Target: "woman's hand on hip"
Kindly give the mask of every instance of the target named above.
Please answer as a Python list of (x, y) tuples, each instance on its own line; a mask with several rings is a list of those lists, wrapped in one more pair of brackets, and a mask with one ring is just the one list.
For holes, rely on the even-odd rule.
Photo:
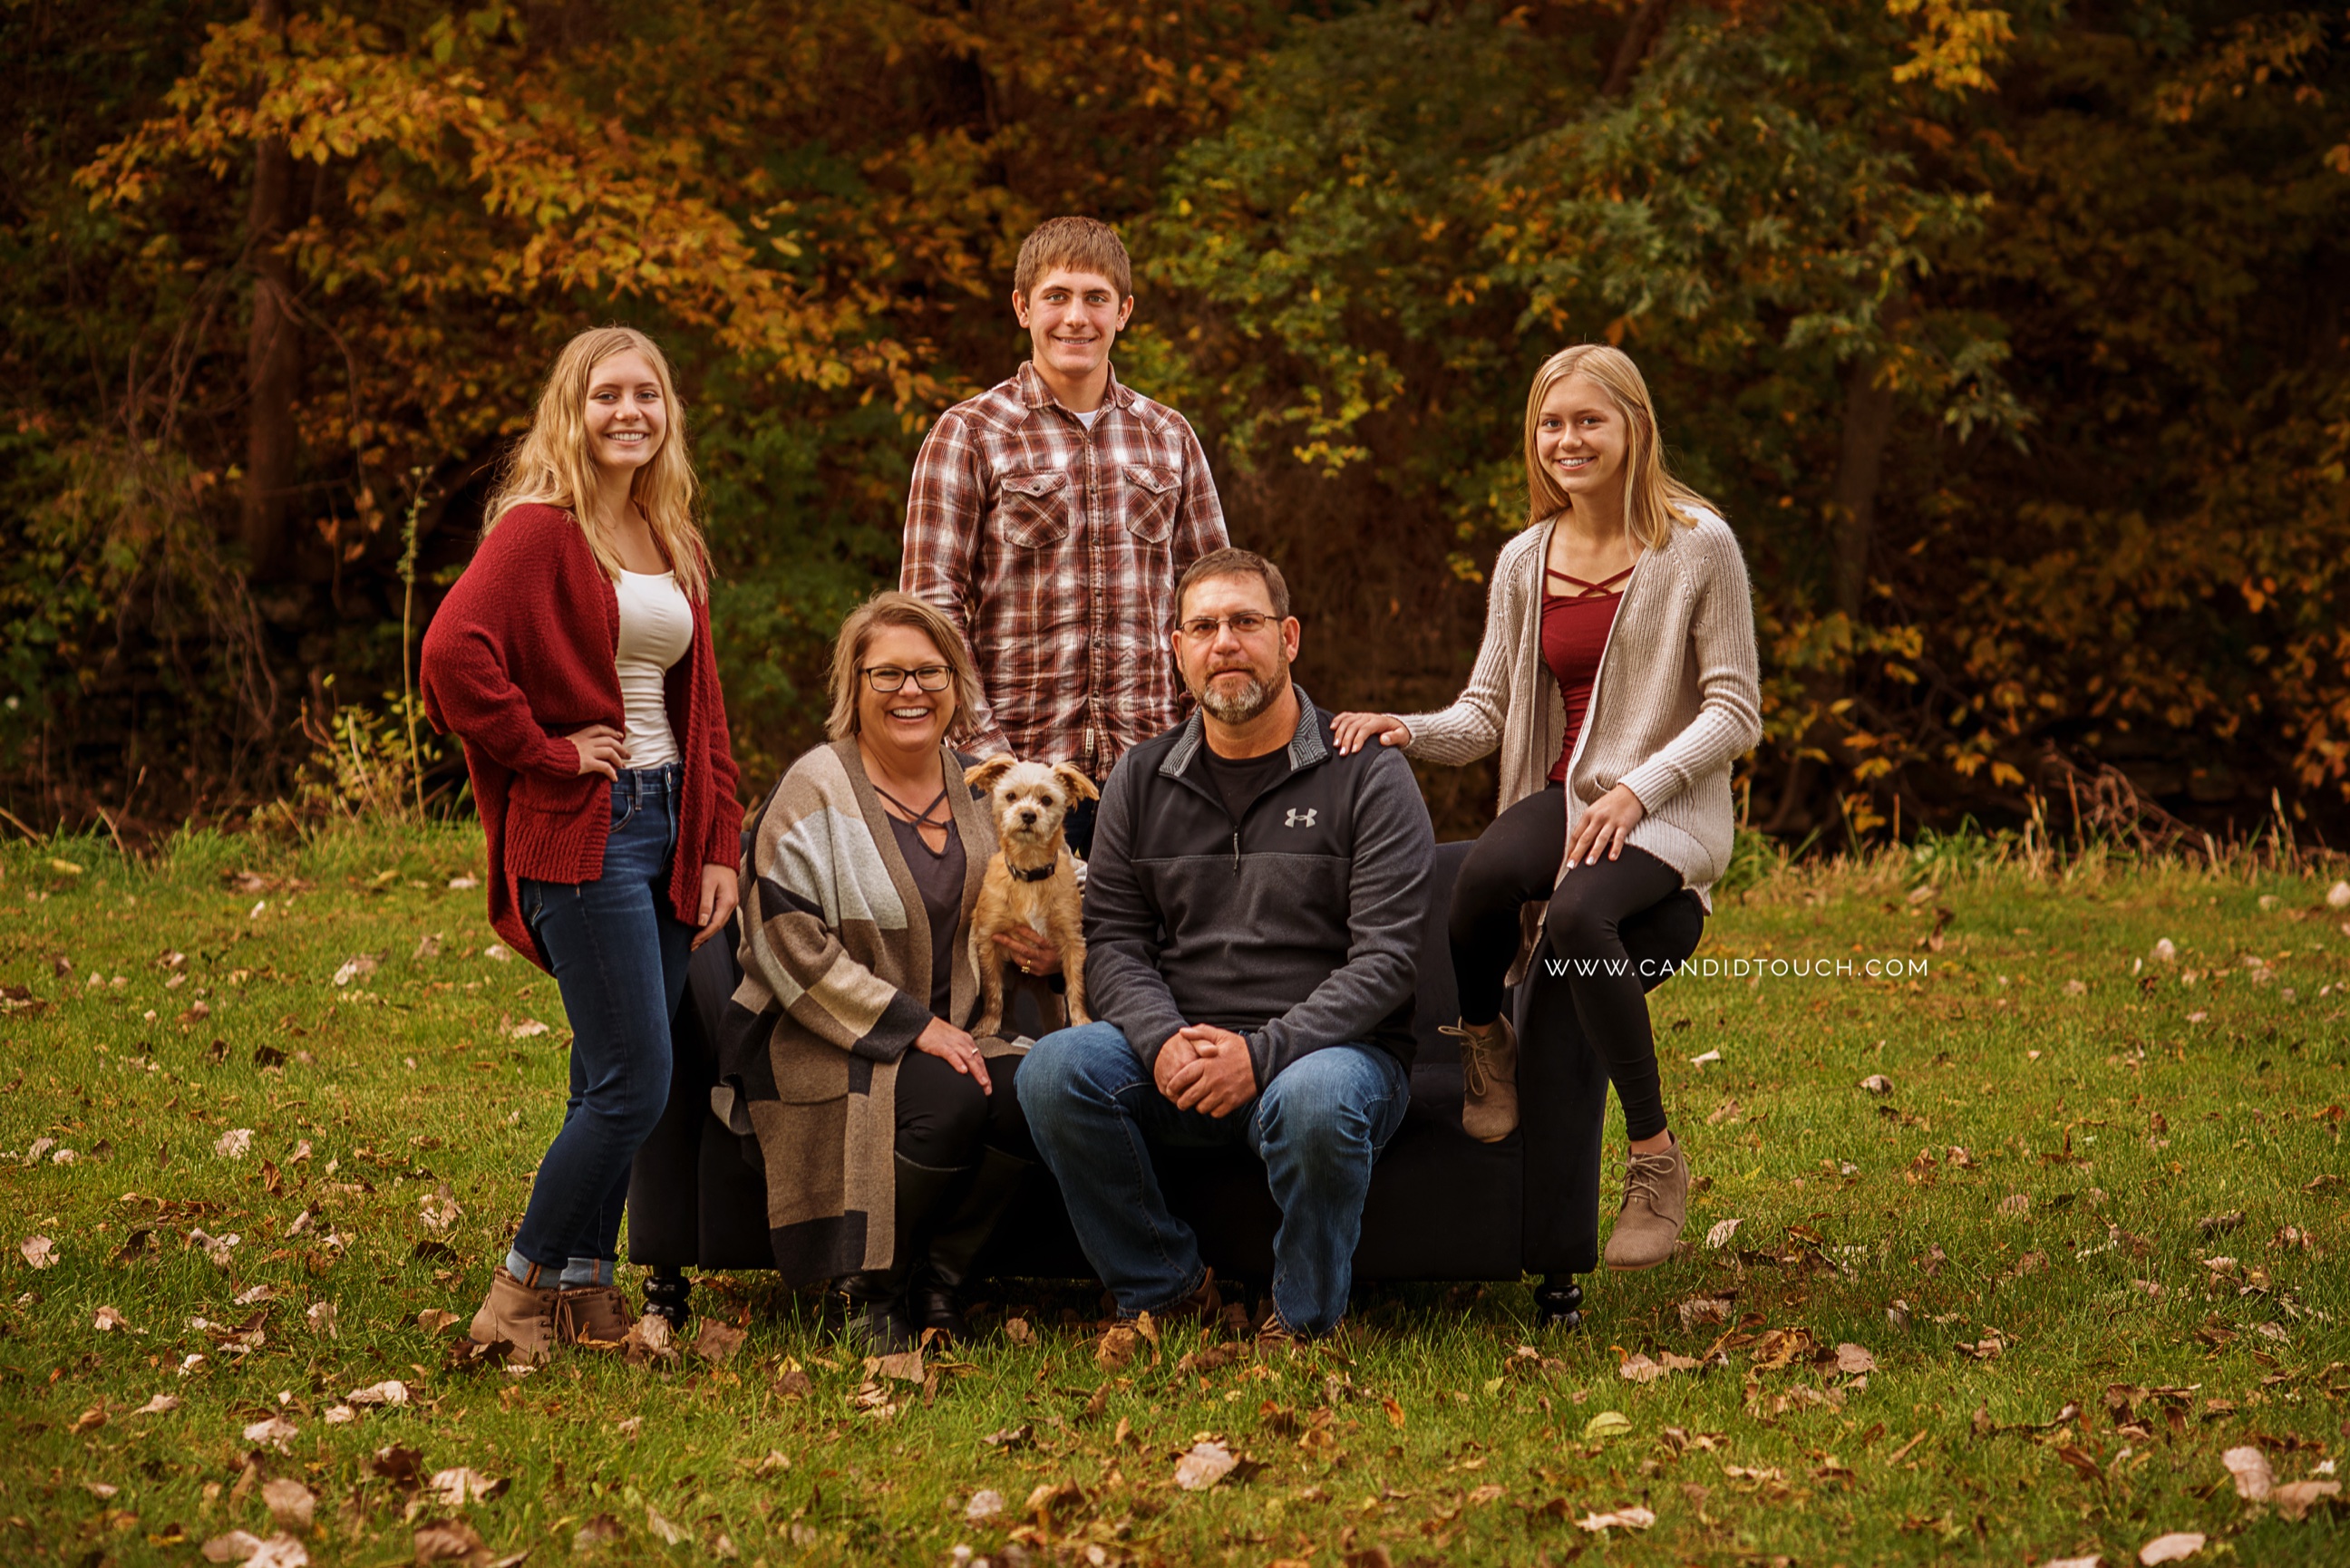
[(933, 1016), (913, 1044), (915, 1048), (946, 1062), (958, 1072), (973, 1077), (983, 1092), (992, 1094), (992, 1085), (984, 1062), (970, 1034)]
[(739, 883), (736, 867), (706, 863), (702, 868), (697, 932), (691, 941), (690, 950), (698, 949), (718, 933), (733, 917), (738, 906)]
[(1003, 954), (1017, 964), (1025, 974), (1047, 975), (1060, 972), (1063, 966), (1059, 952), (1047, 940), (1028, 927), (1024, 926), (996, 933), (992, 940)]
[(1370, 712), (1347, 712), (1337, 715), (1333, 722), (1334, 737), (1339, 755), (1351, 755), (1371, 738), (1377, 737), (1383, 745), (1390, 747), (1409, 746), (1412, 739), (1410, 730), (1393, 715)]
[(617, 779), (617, 771), (628, 763), (629, 756), (622, 732), (608, 725), (598, 724), (588, 726), (561, 737), (574, 747), (577, 754), (577, 774), (600, 774), (608, 779)]
[(1596, 863), (1604, 850), (1610, 860), (1617, 859), (1628, 832), (1646, 816), (1645, 807), (1635, 792), (1620, 784), (1587, 808), (1578, 820), (1564, 862), (1570, 870), (1575, 865)]

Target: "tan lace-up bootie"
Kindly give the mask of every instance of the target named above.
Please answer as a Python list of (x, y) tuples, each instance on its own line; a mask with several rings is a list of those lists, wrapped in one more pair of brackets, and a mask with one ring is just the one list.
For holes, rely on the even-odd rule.
[(1505, 1015), (1498, 1017), (1490, 1030), (1481, 1033), (1462, 1023), (1440, 1027), (1439, 1033), (1458, 1039), (1464, 1089), (1462, 1126), (1468, 1135), (1481, 1142), (1500, 1142), (1520, 1126), (1516, 1077), (1518, 1045), (1512, 1023)]
[(553, 1285), (536, 1286), (522, 1282), (501, 1264), (494, 1272), (487, 1297), (470, 1324), (470, 1338), (484, 1346), (502, 1342), (510, 1344), (514, 1359), (535, 1363), (546, 1361), (557, 1341), (556, 1324), (558, 1291)]
[(1610, 1271), (1637, 1272), (1659, 1265), (1673, 1258), (1686, 1218), (1690, 1172), (1682, 1148), (1676, 1138), (1664, 1152), (1630, 1156), (1625, 1199), (1605, 1251), (1604, 1261)]
[(556, 1308), (556, 1331), (559, 1343), (605, 1349), (619, 1345), (638, 1321), (617, 1285), (567, 1286), (559, 1289)]

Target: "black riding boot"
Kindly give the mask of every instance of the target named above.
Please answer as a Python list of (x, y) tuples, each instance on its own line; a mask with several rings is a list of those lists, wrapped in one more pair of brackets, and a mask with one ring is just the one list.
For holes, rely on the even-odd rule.
[(910, 1304), (917, 1329), (935, 1328), (950, 1340), (968, 1340), (971, 1331), (961, 1312), (960, 1294), (982, 1252), (1035, 1163), (992, 1147), (985, 1150), (982, 1162), (956, 1209), (933, 1235), (913, 1282)]
[(900, 1156), (895, 1158), (894, 1256), (887, 1271), (864, 1271), (834, 1280), (827, 1304), (839, 1334), (867, 1354), (891, 1355), (915, 1348), (921, 1326), (910, 1313), (906, 1293), (913, 1260), (920, 1257), (934, 1219), (970, 1174), (968, 1168), (941, 1168), (918, 1164)]

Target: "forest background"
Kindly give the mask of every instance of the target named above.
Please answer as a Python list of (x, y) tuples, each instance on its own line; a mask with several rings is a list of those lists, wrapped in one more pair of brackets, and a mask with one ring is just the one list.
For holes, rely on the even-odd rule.
[[(18, 824), (143, 833), (398, 774), (410, 743), (402, 680), (433, 603), (469, 557), (487, 489), (556, 348), (580, 327), (617, 319), (651, 331), (679, 364), (720, 572), (715, 605), (738, 753), (755, 790), (820, 733), (822, 657), (842, 610), (894, 575), (910, 462), (939, 410), (1007, 374), (1025, 350), (1006, 300), (1017, 242), (1043, 216), (1078, 211), (1118, 223), (1137, 258), (1139, 305), (1118, 373), (1190, 415), (1209, 444), (1234, 536), (1285, 566), (1308, 628), (1299, 678), (1325, 706), (1419, 709), (1450, 700), (1474, 654), (1492, 555), (1526, 519), (1520, 429), (1532, 369), (1567, 342), (1617, 341), (1645, 367), (1679, 470), (1731, 517), (1758, 589), (1768, 733), (1739, 784), (1750, 826), (1828, 846), (1976, 820), (2176, 841), (2261, 832), (2350, 845), (2350, 15), (2228, 1), (1586, 0), (1519, 5), (1216, 0), (751, 0), (698, 5), (0, 0), (0, 799)], [(1492, 806), (1489, 769), (1422, 774), (1447, 836), (1473, 831)], [(426, 732), (409, 799), (456, 806), (463, 772)]]

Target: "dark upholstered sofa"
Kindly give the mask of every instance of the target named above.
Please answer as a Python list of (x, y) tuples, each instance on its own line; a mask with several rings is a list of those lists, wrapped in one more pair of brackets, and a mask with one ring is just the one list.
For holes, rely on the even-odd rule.
[[(1608, 1090), (1604, 1065), (1585, 1044), (1564, 984), (1537, 973), (1513, 997), (1522, 1041), (1522, 1130), (1498, 1144), (1478, 1144), (1461, 1130), (1461, 1077), (1452, 1041), (1436, 1031), (1458, 1012), (1445, 927), (1452, 887), (1469, 844), (1439, 846), (1420, 940), (1411, 1108), (1376, 1168), (1355, 1266), (1358, 1281), (1516, 1281), (1528, 1272), (1547, 1277), (1536, 1298), (1546, 1318), (1570, 1320), (1581, 1298), (1571, 1278), (1597, 1265), (1602, 1134)], [(700, 950), (676, 1032), (676, 1058), (670, 1107), (635, 1162), (629, 1200), (629, 1257), (653, 1271), (648, 1303), (681, 1323), (688, 1313), (686, 1271), (771, 1269), (761, 1157), (754, 1140), (732, 1134), (708, 1106), (715, 1077), (712, 1026), (738, 977), (731, 939)], [(1170, 1205), (1197, 1231), (1205, 1260), (1225, 1279), (1269, 1280), (1277, 1216), (1260, 1162), (1241, 1151), (1164, 1153), (1159, 1169)], [(1052, 1177), (1039, 1167), (983, 1262), (983, 1274), (1052, 1279), (1092, 1277)], [(1691, 953), (1700, 935), (1701, 915), (1693, 895), (1683, 894), (1627, 923), (1622, 934), (1633, 959), (1676, 964)]]

